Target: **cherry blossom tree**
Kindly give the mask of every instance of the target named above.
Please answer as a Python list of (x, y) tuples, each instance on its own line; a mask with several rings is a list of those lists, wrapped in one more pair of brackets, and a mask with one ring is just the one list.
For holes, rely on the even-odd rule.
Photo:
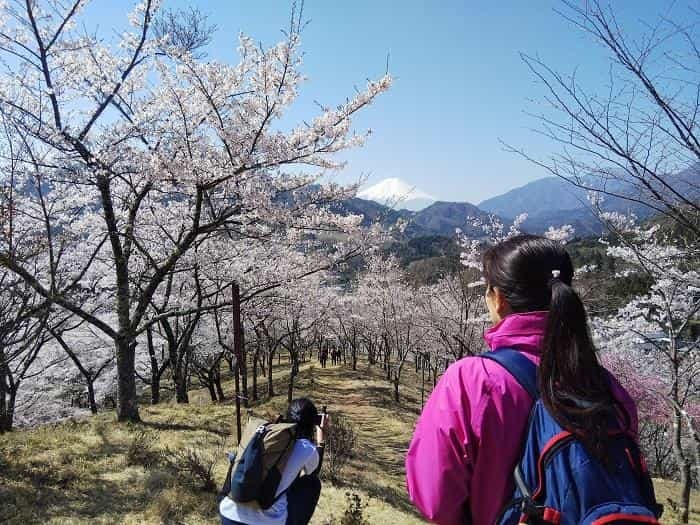
[(333, 302), (333, 317), (331, 326), (334, 331), (335, 335), (334, 339), (338, 341), (342, 348), (350, 351), (351, 366), (353, 370), (357, 370), (358, 357), (362, 343), (363, 321), (365, 316), (361, 313), (366, 306), (364, 299), (361, 295), (352, 293), (339, 294)]
[(470, 355), (480, 353), (483, 347), (483, 333), (485, 321), (485, 312), (483, 295), (477, 287), (469, 286), (471, 272), (466, 270), (443, 276), (435, 285), (426, 285), (422, 291), (421, 313), (422, 323), (428, 331), (432, 343), (430, 356), (433, 368), (433, 378), (435, 379), (440, 361), (444, 365)]
[(422, 350), (426, 337), (427, 331), (419, 322), (421, 297), (417, 296), (420, 291), (411, 287), (396, 260), (392, 258), (385, 259), (377, 255), (368, 259), (367, 269), (362, 275), (357, 287), (357, 293), (367, 301), (366, 315), (374, 316), (377, 320), (377, 327), (382, 341), (383, 361), (387, 379), (393, 386), (394, 400), (399, 403), (399, 387), (406, 360)]
[[(688, 520), (693, 458), (695, 454), (696, 468), (700, 468), (697, 452), (700, 448), (697, 431), (697, 419), (700, 415), (700, 384), (698, 380), (700, 369), (700, 336), (694, 326), (700, 316), (700, 275), (697, 270), (698, 254), (694, 244), (687, 246), (679, 245), (664, 236), (658, 225), (650, 227), (635, 226), (629, 219), (612, 214), (602, 214), (614, 236), (608, 243), (608, 253), (621, 261), (629, 272), (637, 272), (648, 276), (652, 283), (647, 293), (635, 298), (610, 317), (596, 319), (597, 343), (606, 354), (606, 360), (613, 369), (619, 369), (633, 393), (638, 393), (640, 382), (646, 389), (638, 396), (643, 418), (665, 422), (670, 429), (669, 437), (681, 484), (680, 513), (684, 523)], [(635, 375), (625, 374), (625, 366), (634, 367)]]
[[(16, 193), (11, 213), (13, 234), (36, 237), (49, 256), (40, 268), (29, 267), (19, 252), (2, 248), (0, 265), (22, 278), (42, 299), (73, 314), (102, 332), (114, 344), (118, 384), (118, 420), (139, 421), (135, 367), (138, 338), (151, 327), (171, 318), (197, 314), (168, 302), (165, 311), (153, 311), (154, 300), (171, 273), (181, 269), (185, 255), (220, 232), (236, 232), (232, 240), (268, 237), (283, 228), (307, 233), (339, 229), (347, 220), (328, 211), (327, 203), (350, 196), (356, 187), (317, 186), (323, 172), (343, 166), (332, 158), (335, 153), (363, 143), (365, 136), (352, 133), (351, 118), (391, 85), (387, 75), (336, 107), (323, 107), (318, 116), (284, 134), (274, 126), (295, 99), (301, 83), (300, 18), (294, 15), (284, 41), (265, 50), (243, 35), (237, 65), (205, 60), (197, 49), (206, 38), (206, 25), (192, 26), (192, 17), (172, 17), (156, 27), (159, 0), (140, 1), (129, 16), (131, 27), (114, 43), (84, 29), (79, 17), (88, 1), (42, 1), (3, 3), (0, 47), (5, 71), (0, 80), (0, 113), (5, 129), (2, 162), (13, 167), (11, 181), (1, 181)], [(94, 301), (108, 295), (114, 314), (103, 316), (93, 314)], [(290, 166), (316, 170), (311, 173)]]

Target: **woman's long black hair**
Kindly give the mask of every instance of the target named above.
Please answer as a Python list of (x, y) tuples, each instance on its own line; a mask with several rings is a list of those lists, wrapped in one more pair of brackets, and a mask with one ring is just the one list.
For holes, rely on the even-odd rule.
[(309, 440), (313, 439), (315, 429), (319, 413), (313, 402), (307, 398), (299, 398), (292, 401), (285, 417), (285, 421), (297, 423), (297, 438), (304, 438)]
[(542, 237), (530, 235), (519, 235), (493, 246), (483, 256), (483, 267), (487, 287), (499, 289), (515, 313), (549, 310), (538, 376), (540, 394), (544, 404), (558, 423), (567, 430), (576, 433), (584, 444), (596, 457), (604, 458), (608, 435), (608, 424), (616, 409), (606, 371), (599, 364), (588, 326), (586, 311), (580, 298), (572, 286), (573, 266), (569, 255), (561, 243)]

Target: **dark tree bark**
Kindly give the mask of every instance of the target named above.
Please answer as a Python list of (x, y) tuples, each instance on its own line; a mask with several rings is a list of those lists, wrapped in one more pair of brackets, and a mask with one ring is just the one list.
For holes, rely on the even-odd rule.
[(151, 404), (156, 406), (160, 401), (160, 393), (161, 379), (163, 374), (170, 364), (169, 360), (164, 358), (164, 350), (161, 351), (161, 359), (162, 363), (159, 365), (153, 340), (153, 328), (149, 327), (147, 330), (147, 342), (149, 357), (151, 377), (150, 375), (151, 400)]
[(135, 349), (136, 343), (131, 343), (129, 340), (122, 337), (116, 341), (117, 380), (118, 390), (117, 409), (118, 421), (124, 421), (139, 422), (140, 418), (138, 407), (135, 368)]
[(215, 386), (219, 401), (223, 401), (226, 399), (221, 383), (220, 364), (215, 368), (214, 378), (213, 378)]
[(5, 360), (4, 348), (0, 347), (0, 434), (9, 431), (13, 428), (16, 395), (19, 385), (13, 381), (13, 377)]
[(259, 351), (259, 347), (257, 344), (255, 351), (253, 355), (252, 368), (253, 368), (252, 373), (252, 389), (251, 398), (253, 402), (258, 401), (258, 373)]
[(267, 394), (268, 398), (272, 398), (275, 394), (274, 395), (273, 376), (273, 368), (272, 363), (274, 356), (274, 351), (272, 348), (269, 353), (269, 358), (267, 370)]

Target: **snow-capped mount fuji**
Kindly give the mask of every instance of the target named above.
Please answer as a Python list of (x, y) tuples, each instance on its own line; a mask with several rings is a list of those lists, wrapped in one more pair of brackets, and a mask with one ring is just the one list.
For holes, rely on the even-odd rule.
[(434, 203), (437, 199), (402, 180), (398, 178), (388, 178), (358, 192), (357, 197), (362, 199), (369, 200), (397, 209), (406, 209), (412, 211), (419, 211)]

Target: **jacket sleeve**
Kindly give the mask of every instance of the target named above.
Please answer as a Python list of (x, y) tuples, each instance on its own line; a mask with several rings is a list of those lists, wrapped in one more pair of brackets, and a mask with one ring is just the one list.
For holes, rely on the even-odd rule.
[(406, 458), (407, 489), (411, 500), (426, 518), (441, 525), (465, 524), (469, 506), (469, 490), (473, 466), (470, 449), (475, 439), (470, 428), (471, 410), (469, 399), (458, 368), (464, 364), (458, 362), (450, 367), (442, 377), (430, 396), (417, 423)]

